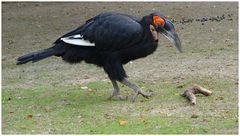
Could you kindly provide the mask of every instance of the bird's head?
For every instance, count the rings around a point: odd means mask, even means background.
[[[164,17],[161,13],[157,12],[150,14],[150,17],[152,21],[151,23],[155,29],[157,33],[163,34],[163,35],[173,43],[174,43],[174,44],[179,51],[182,52],[181,47],[181,42],[175,30],[175,28],[172,22]]]

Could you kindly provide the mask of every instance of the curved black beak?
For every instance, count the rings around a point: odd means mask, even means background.
[[[167,30],[163,27],[161,26],[159,26],[155,29],[159,32],[160,32],[173,43],[174,43],[175,46],[179,51],[180,52],[182,53],[181,44],[180,38],[179,37],[175,31],[176,30],[170,30],[172,29],[168,30]]]
[[[175,47],[180,51],[178,52],[181,52],[182,54],[181,43],[180,39],[176,32],[172,32],[164,31],[166,32],[162,34],[167,38],[173,43],[174,43]]]

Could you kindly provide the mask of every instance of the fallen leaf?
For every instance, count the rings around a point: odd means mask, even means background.
[[[88,89],[88,87],[87,86],[83,86],[83,87],[80,88],[84,90]]]
[[[197,118],[200,117],[196,114],[194,114],[190,117],[193,118]]]
[[[26,116],[28,117],[26,118],[30,119],[34,116],[30,114]]]
[[[119,125],[124,126],[129,122],[125,120],[119,120]]]

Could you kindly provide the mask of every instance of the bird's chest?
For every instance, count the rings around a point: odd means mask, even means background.
[[[155,43],[156,42],[149,44],[144,47],[143,47],[141,51],[139,51],[139,54],[142,54],[143,56],[144,57],[151,54],[156,50],[158,46],[157,42]]]
[[[151,54],[155,51],[157,47],[157,43],[150,43],[148,44],[147,44],[135,46],[126,50],[124,50],[120,52],[119,51],[119,55],[122,61],[122,63],[126,63],[132,60],[135,60],[136,59],[145,57]]]

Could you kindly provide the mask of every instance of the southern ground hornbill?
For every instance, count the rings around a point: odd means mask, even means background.
[[[165,18],[159,11],[146,16],[139,18],[125,14],[108,12],[109,13],[102,13],[86,21],[85,24],[70,32],[64,35],[55,41],[52,47],[31,53],[22,56],[17,59],[17,64],[23,64],[30,61],[35,62],[51,56],[55,56],[62,57],[63,60],[70,63],[80,63],[83,59],[86,63],[90,63],[102,67],[107,74],[111,81],[114,89],[109,99],[115,97],[122,100],[127,98],[120,95],[119,88],[117,82],[118,81],[127,86],[135,91],[132,101],[134,101],[139,94],[148,99],[152,94],[143,91],[135,84],[128,80],[123,65],[132,60],[145,57],[151,54],[156,50],[160,33],[167,37],[170,41],[174,43],[178,50],[181,52],[181,45],[180,40],[171,21]]]

